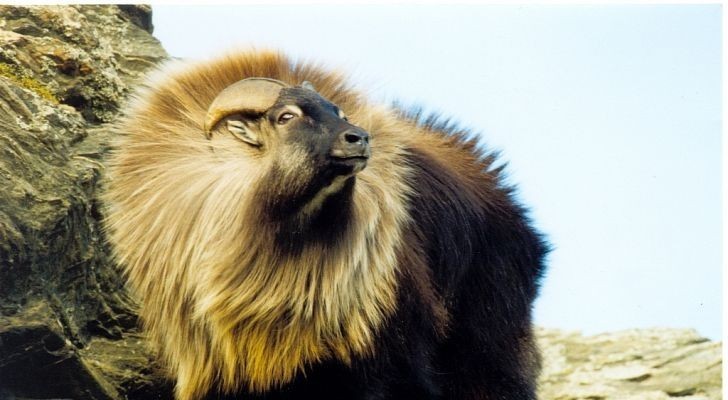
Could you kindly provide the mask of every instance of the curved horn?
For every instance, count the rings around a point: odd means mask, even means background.
[[[218,94],[209,107],[205,118],[204,129],[206,135],[209,139],[211,131],[220,120],[225,117],[236,112],[245,111],[255,113],[262,113],[269,109],[276,101],[282,89],[291,86],[281,81],[267,78],[248,78],[239,81],[227,87]]]

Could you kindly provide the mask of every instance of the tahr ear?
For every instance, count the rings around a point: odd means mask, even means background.
[[[254,147],[259,147],[263,144],[260,139],[259,131],[256,123],[250,121],[241,116],[236,116],[230,118],[225,121],[225,129],[231,133],[236,138]]]

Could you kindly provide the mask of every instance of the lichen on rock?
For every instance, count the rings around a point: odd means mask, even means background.
[[[0,71],[5,71],[4,76],[14,76],[19,74],[18,79],[30,80],[32,87],[64,104],[74,107],[90,122],[109,122],[115,115],[119,104],[128,93],[131,85],[141,77],[147,69],[167,56],[157,41],[149,34],[150,9],[145,6],[32,6],[28,7],[0,6],[0,15],[5,16],[0,22],[0,66]]]

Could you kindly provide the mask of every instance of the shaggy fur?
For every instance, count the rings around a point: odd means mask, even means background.
[[[241,52],[208,62],[168,65],[149,79],[115,127],[119,135],[109,160],[106,221],[109,237],[134,295],[140,300],[140,313],[147,333],[175,381],[178,400],[225,397],[375,399],[428,398],[469,399],[533,399],[538,360],[531,334],[530,313],[546,249],[492,166],[493,158],[478,152],[466,133],[412,113],[372,105],[347,86],[341,76],[304,64],[296,64],[274,52]],[[357,177],[335,186],[305,214],[315,215],[293,227],[274,217],[282,200],[300,196],[316,172],[302,148],[272,141],[266,152],[254,151],[229,135],[207,139],[203,129],[206,113],[215,96],[228,86],[247,77],[266,77],[297,85],[309,80],[320,94],[343,110],[350,121],[371,134],[371,159]]]

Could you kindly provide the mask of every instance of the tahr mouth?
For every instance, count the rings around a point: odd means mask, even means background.
[[[367,165],[369,156],[365,155],[353,155],[355,156],[339,157],[330,156],[329,159],[332,166],[343,174],[351,174],[359,172],[364,169]]]
[[[339,157],[331,156],[330,158],[336,162],[345,162],[349,160],[360,160],[367,161],[370,157],[366,155],[353,155],[355,156]]]

